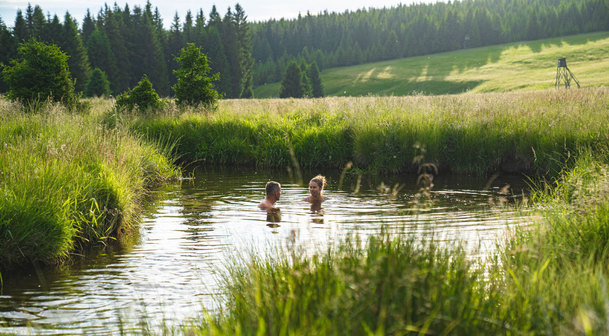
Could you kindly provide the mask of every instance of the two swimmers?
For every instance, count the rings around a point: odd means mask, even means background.
[[[321,175],[317,175],[309,181],[309,189],[310,195],[305,198],[306,201],[312,204],[312,210],[314,206],[318,209],[322,202],[326,201],[328,198],[322,194],[326,183],[326,178]],[[281,193],[281,186],[278,182],[272,181],[268,181],[265,187],[266,195],[265,199],[257,206],[263,210],[269,210],[275,208],[276,202],[280,199]]]

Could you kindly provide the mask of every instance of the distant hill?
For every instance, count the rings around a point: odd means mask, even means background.
[[[353,66],[325,69],[321,74],[326,96],[404,95],[423,94],[427,95],[456,94],[467,92],[497,92],[547,89],[554,87],[558,57],[566,57],[568,66],[582,86],[598,86],[609,85],[609,32],[600,32],[563,37],[469,49]],[[255,88],[255,98],[279,97],[280,83],[272,83]]]

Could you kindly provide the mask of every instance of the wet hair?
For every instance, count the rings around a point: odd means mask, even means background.
[[[325,177],[321,175],[318,175],[314,177],[310,180],[310,182],[314,182],[321,188],[319,189],[324,189],[324,188],[326,184],[326,179]]]
[[[275,191],[280,189],[281,187],[279,183],[274,181],[271,181],[267,182],[265,187],[266,193],[266,195],[270,195],[274,193]]]

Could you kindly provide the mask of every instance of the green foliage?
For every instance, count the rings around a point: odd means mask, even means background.
[[[104,72],[110,80],[117,79],[117,72],[116,59],[111,49],[110,42],[106,34],[95,27],[92,31],[86,43],[88,53],[88,57],[92,68],[97,68]]]
[[[68,61],[69,68],[75,82],[75,92],[83,92],[90,74],[90,67],[87,52],[79,33],[76,21],[72,18],[70,14],[67,12],[64,18],[63,34],[62,38],[57,41],[62,50],[69,56]]]
[[[180,105],[195,105],[202,104],[206,106],[211,106],[215,105],[219,97],[218,93],[213,87],[212,81],[219,79],[219,74],[208,76],[210,69],[208,63],[207,56],[201,52],[201,50],[190,42],[187,47],[181,50],[180,54],[176,59],[179,65],[178,69],[173,71],[177,79],[177,83],[172,87],[175,92],[176,101]]]
[[[321,78],[319,73],[319,69],[317,65],[318,64],[314,62],[308,66],[308,75],[311,85],[312,97],[317,98],[322,97],[324,96],[324,92]]]
[[[151,109],[158,109],[163,106],[163,102],[159,97],[147,76],[148,75],[144,75],[136,87],[118,96],[116,102],[117,107],[129,111],[136,109],[142,112]]]
[[[9,63],[11,59],[13,59],[16,53],[17,49],[17,44],[15,39],[0,17],[0,43],[3,47],[0,50],[0,72],[1,70],[3,65]],[[7,83],[3,81],[0,73],[0,93],[6,92],[9,88]]]
[[[109,96],[111,91],[110,90],[110,84],[104,72],[98,68],[95,68],[90,77],[87,83],[85,91],[85,95],[88,97],[94,97]]]
[[[567,158],[572,158],[580,145],[598,146],[609,141],[607,131],[609,123],[604,113],[609,92],[604,88],[562,91],[554,90],[513,94],[489,94],[429,97],[374,97],[283,100],[222,101],[213,115],[186,114],[178,117],[170,113],[153,120],[139,120],[133,127],[143,134],[160,139],[170,133],[178,138],[177,149],[182,160],[208,165],[250,165],[284,168],[291,165],[290,148],[294,153],[301,166],[339,168],[351,160],[357,168],[384,173],[417,172],[413,159],[418,153],[417,147],[426,149],[426,160],[437,165],[441,173],[464,173],[480,175],[499,172],[550,175],[558,173]]]
[[[54,45],[47,45],[41,42],[32,40],[19,46],[20,61],[15,60],[11,61],[11,65],[4,68],[2,73],[5,81],[9,84],[10,88],[7,94],[9,98],[27,103],[32,103],[49,98],[54,101],[60,102],[66,106],[72,108],[76,106],[78,100],[74,92],[74,89],[67,63],[68,56],[60,51],[58,47]]]
[[[324,251],[308,253],[291,244],[287,251],[274,251],[265,256],[246,256],[228,261],[228,275],[222,279],[227,295],[218,314],[208,315],[201,326],[186,328],[204,335],[313,334],[336,335],[406,334],[477,335],[554,335],[571,334],[600,335],[606,333],[609,318],[607,314],[609,268],[605,265],[609,254],[609,201],[606,196],[609,191],[609,151],[602,147],[593,151],[584,147],[578,152],[576,161],[564,167],[561,176],[549,186],[543,183],[536,187],[534,220],[516,229],[504,240],[497,241],[497,251],[480,259],[468,255],[453,242],[447,247],[437,245],[423,235],[373,235],[364,245],[356,239],[348,238]]]
[[[363,64],[407,57],[428,55],[449,51],[487,46],[510,42],[525,41],[609,30],[609,7],[605,0],[583,0],[576,3],[569,0],[536,0],[515,2],[510,0],[482,0],[474,2],[466,1],[438,2],[433,4],[405,4],[384,8],[374,8],[340,13],[326,12],[315,15],[304,15],[292,20],[271,20],[252,23],[253,56],[257,61],[254,67],[254,86],[280,81],[289,62],[304,59],[308,63],[315,61],[323,69]]]
[[[228,293],[225,308],[220,314],[209,318],[200,330],[203,335],[309,334],[320,335],[391,335],[404,333],[458,335],[504,333],[509,326],[499,318],[501,311],[498,306],[500,291],[494,286],[486,287],[482,271],[476,271],[461,249],[442,250],[427,238],[420,241],[410,238],[392,238],[386,232],[378,238],[373,237],[365,244],[354,238],[347,239],[324,253],[310,257],[296,248],[288,252],[277,252],[272,256],[247,258],[248,262],[231,264],[224,285]]]
[[[63,261],[73,253],[79,253],[92,246],[106,242],[132,226],[137,217],[139,204],[147,189],[154,184],[180,174],[173,166],[168,152],[163,148],[147,144],[117,128],[111,131],[99,125],[98,118],[81,113],[67,113],[65,108],[56,104],[48,103],[41,107],[44,113],[33,115],[22,112],[24,108],[17,103],[10,104],[5,101],[0,106],[0,142],[4,148],[0,152],[0,251],[0,269],[36,262],[54,264]]]
[[[557,58],[568,55],[568,65],[580,83],[587,87],[609,86],[609,69],[606,65],[606,51],[609,47],[609,33],[605,32],[594,33],[528,42],[513,43],[481,48],[469,49],[355,66],[325,69],[322,76],[324,93],[328,96],[379,96],[434,95],[489,92],[524,91],[540,90],[554,88]],[[280,82],[257,87],[254,94],[259,98],[278,97]]]
[[[299,98],[304,97],[304,91],[301,71],[299,66],[293,61],[286,69],[285,74],[281,83],[281,88],[279,94],[279,98],[286,98],[290,97]]]

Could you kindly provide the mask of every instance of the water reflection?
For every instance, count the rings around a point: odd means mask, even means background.
[[[277,223],[281,222],[281,212],[279,208],[271,208],[267,210],[266,211],[266,221],[270,223],[267,223],[267,226],[274,228],[281,226]]]
[[[209,171],[197,174],[195,179],[165,186],[157,191],[145,214],[137,234],[124,244],[109,247],[98,255],[75,260],[73,265],[37,273],[4,274],[4,293],[0,298],[0,329],[2,333],[33,334],[28,326],[36,326],[36,334],[100,334],[119,333],[121,328],[140,330],[142,321],[153,329],[162,323],[177,324],[198,316],[202,304],[213,307],[212,295],[218,292],[217,283],[218,271],[229,257],[253,251],[263,254],[275,248],[298,243],[313,251],[350,233],[357,232],[363,238],[378,233],[382,225],[411,234],[421,234],[432,231],[447,242],[464,241],[480,253],[488,251],[507,226],[523,221],[522,213],[514,206],[523,200],[521,181],[497,177],[491,182],[472,178],[436,179],[429,199],[417,197],[416,176],[397,177],[383,181],[379,178],[345,179],[341,190],[335,188],[332,179],[340,174],[328,174],[330,182],[326,192],[329,201],[316,205],[303,201],[308,194],[307,186],[298,184],[281,172],[253,172],[237,171]],[[276,209],[266,213],[258,208],[258,201],[264,197],[264,183],[270,179],[281,181],[282,193]]]

